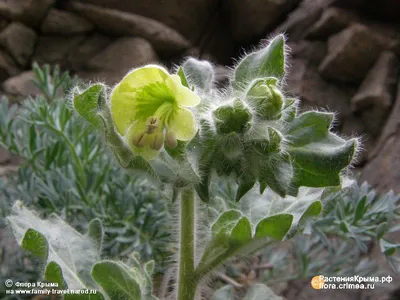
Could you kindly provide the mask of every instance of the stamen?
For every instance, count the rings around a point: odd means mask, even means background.
[[[142,131],[138,131],[133,137],[133,143],[135,146],[140,148],[145,146],[146,142],[147,136],[146,132]]]
[[[149,134],[153,134],[158,127],[160,126],[160,122],[159,118],[155,117],[156,116],[152,116],[148,118],[146,122],[147,130],[146,132]]]
[[[172,148],[172,149],[177,147],[177,141],[176,136],[173,132],[169,131],[168,132],[167,130],[166,137],[165,141],[168,146],[168,147]]]
[[[160,150],[164,142],[164,134],[161,132],[157,132],[159,133],[155,133],[153,139],[150,144],[150,148],[154,150]]]

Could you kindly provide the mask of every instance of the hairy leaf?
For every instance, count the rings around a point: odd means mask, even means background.
[[[260,78],[274,77],[281,80],[284,76],[285,70],[285,41],[283,35],[279,35],[270,42],[268,46],[256,52],[251,53],[243,58],[239,63],[235,70],[232,86],[236,89],[240,90],[246,88],[248,84],[255,79]]]

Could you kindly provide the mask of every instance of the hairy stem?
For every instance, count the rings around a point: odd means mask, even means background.
[[[187,189],[182,192],[180,204],[181,205],[180,214],[180,243],[179,268],[178,291],[178,300],[194,300],[197,284],[194,279],[194,255],[195,221],[195,208],[194,189]]]

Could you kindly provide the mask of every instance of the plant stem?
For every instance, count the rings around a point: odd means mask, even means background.
[[[195,221],[195,206],[194,191],[192,188],[182,191],[181,199],[180,203],[181,207],[180,212],[180,243],[179,268],[178,291],[178,300],[194,300],[197,284],[194,279],[194,255]]]

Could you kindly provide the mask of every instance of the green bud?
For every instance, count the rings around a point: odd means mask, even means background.
[[[281,113],[285,100],[284,96],[280,90],[277,85],[278,79],[270,77],[265,79],[258,79],[253,82],[250,87],[246,94],[246,100],[255,110],[258,116],[263,119],[268,120],[275,120],[281,118]]]
[[[276,153],[281,151],[282,145],[282,140],[283,138],[281,133],[275,129],[271,127],[267,127],[267,135],[265,140],[261,141],[255,141],[252,143],[254,148],[257,153],[262,153],[264,154],[271,153],[275,152]]]
[[[218,133],[223,134],[228,134],[233,132],[240,133],[245,133],[251,126],[250,122],[252,119],[252,115],[250,111],[243,103],[240,99],[235,99],[232,105],[225,105],[220,107],[212,113],[213,115],[216,127]]]
[[[235,133],[231,133],[221,138],[221,146],[223,154],[229,159],[233,160],[234,159],[238,158],[239,156],[243,154],[242,144],[239,136]]]

